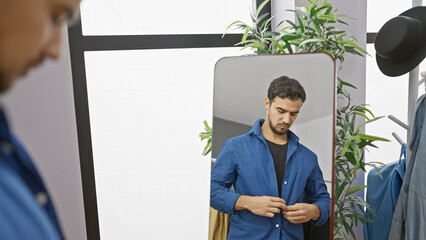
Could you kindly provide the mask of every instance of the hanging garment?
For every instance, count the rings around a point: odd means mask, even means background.
[[[367,219],[373,220],[367,223],[364,229],[364,240],[387,240],[392,222],[392,218],[404,177],[405,173],[406,155],[406,149],[407,145],[403,143],[399,161],[394,162],[379,168],[380,175],[375,169],[369,171],[367,181],[368,189],[367,187],[366,199],[372,208],[375,214],[375,218],[369,213],[366,214]]]
[[[209,240],[227,240],[227,237],[229,229],[229,223],[230,215],[225,213],[220,212],[210,207],[209,222]]]
[[[411,155],[408,163],[407,170],[402,186],[396,207],[393,216],[391,228],[388,240],[413,240],[426,239],[426,173],[426,128],[424,128],[426,120],[425,114],[426,104],[426,93],[417,100],[412,127],[412,134],[409,146],[411,151]]]

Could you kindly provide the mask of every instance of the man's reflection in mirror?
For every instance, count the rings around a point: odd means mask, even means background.
[[[328,220],[330,209],[330,196],[327,190],[318,162],[316,154],[299,142],[299,138],[289,129],[296,120],[306,98],[304,87],[296,80],[283,76],[271,81],[264,103],[266,110],[266,117],[257,121],[248,133],[230,139],[225,142],[218,156],[211,175],[211,206],[218,211],[231,214],[228,240],[255,239],[304,239],[303,223],[310,222],[315,225],[322,225]],[[230,186],[234,186],[234,191],[229,190]]]

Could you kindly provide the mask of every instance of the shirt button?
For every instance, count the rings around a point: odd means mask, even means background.
[[[40,205],[44,207],[47,203],[48,202],[48,198],[46,194],[43,192],[38,192],[35,196],[36,200],[38,203]]]
[[[276,224],[277,229],[279,226],[279,224]]]
[[[287,181],[284,181],[284,184],[287,184]]]

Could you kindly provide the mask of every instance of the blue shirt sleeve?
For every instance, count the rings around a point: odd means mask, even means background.
[[[229,189],[234,182],[236,177],[237,165],[232,142],[229,139],[223,146],[219,155],[218,156],[211,173],[211,206],[218,211],[230,214],[234,214],[235,212],[234,207],[236,202],[240,195],[240,194],[234,192]]]
[[[316,226],[324,224],[327,220],[329,216],[330,212],[331,203],[330,199],[330,195],[327,190],[323,177],[322,172],[320,168],[318,162],[317,157],[315,154],[314,162],[314,166],[305,188],[306,199],[308,203],[314,204],[319,207],[321,213],[320,218],[316,221],[310,221]]]

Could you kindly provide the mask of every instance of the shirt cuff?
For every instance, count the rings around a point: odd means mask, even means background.
[[[226,211],[226,213],[231,214],[235,214],[236,212],[234,209],[235,204],[237,200],[241,194],[229,191],[225,196],[224,201],[224,207]]]
[[[322,205],[324,204],[316,203],[312,203],[318,206],[320,210],[320,216],[316,221],[310,220],[313,225],[315,226],[319,226],[325,223],[327,220],[329,216],[329,208],[325,206]]]

